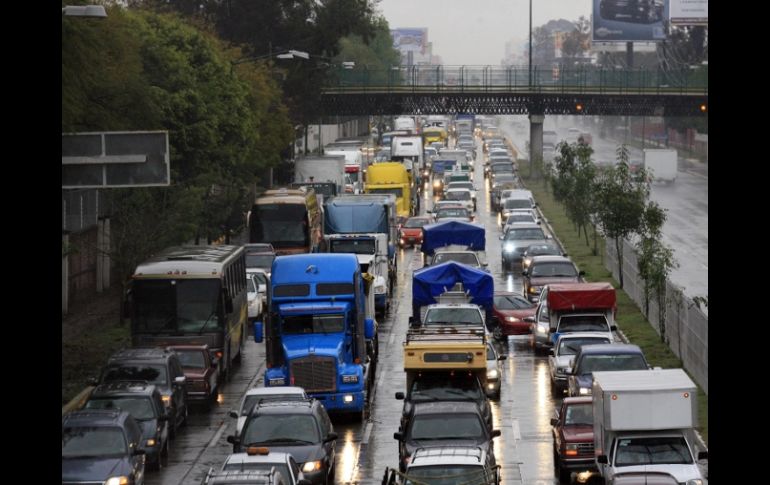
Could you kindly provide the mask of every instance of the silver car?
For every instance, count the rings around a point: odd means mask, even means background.
[[[553,349],[549,349],[549,354],[548,363],[551,382],[551,389],[555,395],[560,396],[567,390],[568,381],[568,377],[570,370],[570,361],[577,353],[580,347],[584,345],[612,343],[605,335],[591,332],[576,332],[574,333],[567,333],[560,336]]]

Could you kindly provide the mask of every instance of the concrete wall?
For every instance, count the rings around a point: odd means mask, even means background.
[[[708,394],[708,317],[694,302],[684,295],[679,287],[667,280],[667,305],[665,321],[665,330],[666,340],[673,353],[682,360],[684,368],[689,372],[700,387]],[[630,243],[624,240],[623,259],[624,290],[639,306],[643,313],[645,308],[643,280],[638,276],[636,251]],[[619,282],[618,259],[613,240],[607,239],[606,245],[605,265]],[[653,295],[650,302],[648,321],[660,336],[660,330],[657,302]]]

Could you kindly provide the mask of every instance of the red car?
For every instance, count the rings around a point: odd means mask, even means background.
[[[217,398],[218,360],[209,350],[208,344],[202,345],[179,345],[169,346],[170,349],[176,352],[182,365],[185,381],[187,400],[202,402],[209,405]]]
[[[511,292],[496,291],[494,295],[493,315],[492,319],[494,337],[501,340],[504,336],[513,335],[524,335],[530,333],[530,324],[524,321],[525,318],[535,315],[537,305],[528,301],[528,300],[519,294]]]
[[[566,397],[557,412],[557,417],[551,419],[554,448],[554,466],[562,483],[569,480],[571,471],[583,471],[596,470],[594,458],[593,410],[591,397]]]
[[[404,224],[399,227],[399,246],[403,248],[408,247],[413,247],[417,244],[421,244],[423,239],[422,227],[433,222],[430,217],[422,216],[408,218]]]

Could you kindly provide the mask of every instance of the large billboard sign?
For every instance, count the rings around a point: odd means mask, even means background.
[[[427,28],[399,28],[390,30],[393,41],[394,48],[402,52],[418,52],[424,55],[427,44]]]
[[[669,13],[669,0],[593,0],[593,34],[592,38],[594,42],[656,42],[666,40],[664,21],[668,19]]]
[[[669,0],[670,4],[670,21],[671,25],[708,25],[708,0]]]

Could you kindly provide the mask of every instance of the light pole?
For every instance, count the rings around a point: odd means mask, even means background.
[[[107,14],[103,5],[84,5],[82,6],[66,6],[62,7],[62,16],[88,17],[101,18],[106,18]]]
[[[532,87],[532,0],[529,0],[529,60],[528,64],[529,78],[529,86]]]

